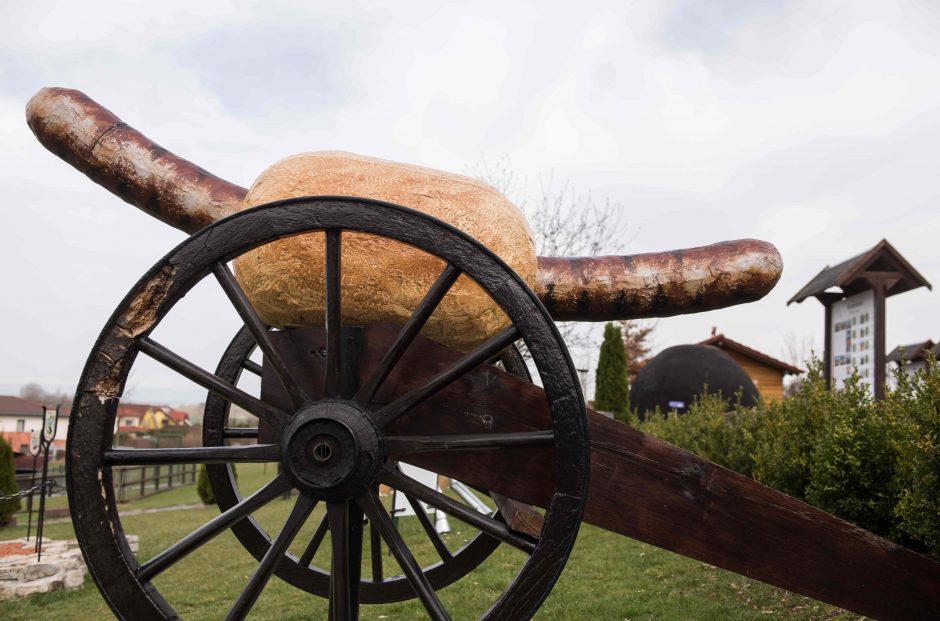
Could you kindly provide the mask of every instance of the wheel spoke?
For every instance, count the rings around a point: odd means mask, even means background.
[[[382,547],[380,534],[373,520],[369,519],[370,529],[370,543],[372,574],[373,582],[380,582],[384,581],[382,557]]]
[[[213,273],[226,294],[264,354],[265,361],[273,370],[288,393],[296,409],[311,401],[309,396],[305,393],[271,340],[267,325],[259,317],[242,289],[225,263],[217,263],[213,269]]]
[[[353,398],[361,405],[368,406],[378,389],[391,371],[460,275],[461,271],[449,263],[438,277],[407,322],[398,334],[395,341],[366,382]]]
[[[427,578],[393,524],[374,489],[357,498],[357,503],[375,525],[386,542],[431,618],[436,621],[445,621],[451,619]]]
[[[328,398],[339,398],[341,394],[342,377],[341,342],[341,232],[337,229],[327,229],[325,233],[325,247],[326,251],[325,272],[325,318],[326,340],[326,370],[324,396]]]
[[[418,500],[407,494],[405,494],[407,500],[417,516],[420,523],[442,560],[446,561],[453,558],[442,539]]]
[[[262,367],[257,363],[251,360],[245,360],[241,366],[245,369],[259,377],[261,377],[262,373]]]
[[[358,619],[359,597],[359,586],[361,567],[362,539],[363,526],[362,511],[350,502],[328,502],[327,515],[330,525],[332,549],[332,557],[330,573],[330,613],[329,617],[331,621],[350,621]]]
[[[511,326],[499,334],[493,337],[460,359],[452,366],[429,380],[423,385],[413,390],[376,412],[375,417],[378,427],[384,427],[415,406],[429,398],[481,364],[516,340],[518,336],[518,332],[515,326]]]
[[[288,414],[248,394],[229,383],[193,364],[149,338],[140,340],[139,347],[147,355],[208,390],[238,405],[254,415],[277,428],[282,428],[289,418]]]
[[[388,453],[392,455],[433,451],[444,451],[542,446],[552,444],[554,440],[554,433],[550,431],[484,434],[453,434],[437,436],[387,436],[386,441]]]
[[[292,511],[280,533],[265,554],[256,570],[225,618],[225,621],[238,621],[244,619],[259,596],[274,570],[276,565],[317,503],[315,499],[302,493],[296,502]]]
[[[280,475],[249,497],[216,517],[168,548],[158,554],[140,566],[138,576],[143,581],[149,581],[186,556],[251,513],[291,488],[290,482],[284,475]]]
[[[299,564],[304,567],[308,568],[321,544],[329,527],[329,521],[325,514],[309,543],[299,560]]]
[[[531,538],[514,533],[509,529],[505,523],[482,514],[436,491],[431,489],[408,477],[387,467],[383,467],[378,478],[381,482],[408,495],[412,496],[463,521],[504,542],[530,554],[534,551],[537,542]]]
[[[259,436],[259,431],[257,427],[252,428],[246,427],[239,427],[235,428],[225,428],[223,431],[223,439],[257,439]]]
[[[223,463],[257,463],[278,461],[280,457],[280,446],[275,444],[254,444],[252,445],[240,445],[209,447],[138,449],[110,449],[105,451],[103,458],[104,464],[112,466],[119,465],[154,465],[188,463],[218,464]]]

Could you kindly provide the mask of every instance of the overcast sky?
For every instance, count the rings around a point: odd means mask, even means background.
[[[785,338],[823,345],[823,311],[814,299],[788,308],[785,301],[824,267],[859,253],[886,237],[931,283],[940,283],[940,174],[940,4],[933,2],[779,2],[681,1],[558,3],[417,3],[235,2],[123,3],[5,1],[0,12],[0,262],[2,266],[0,392],[13,393],[27,381],[72,391],[98,332],[134,281],[185,236],[116,199],[41,147],[24,124],[24,103],[43,85],[79,88],[155,141],[232,182],[248,186],[263,169],[286,155],[309,150],[339,149],[456,172],[505,157],[533,191],[542,179],[622,205],[629,252],[657,251],[753,236],[774,243],[784,256],[785,272],[775,291],[756,304],[699,315],[659,320],[656,347],[704,340],[712,328],[776,357],[783,357]],[[206,290],[187,297],[178,319],[164,331],[185,353],[210,368],[238,324],[215,290]],[[940,336],[935,320],[939,293],[921,289],[888,300],[888,347]],[[131,399],[176,402],[200,400],[200,390],[142,366],[131,379]],[[573,352],[577,366],[595,366],[596,353]]]

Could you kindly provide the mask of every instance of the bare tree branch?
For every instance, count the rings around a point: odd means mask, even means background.
[[[49,391],[45,390],[42,386],[35,382],[31,382],[22,386],[19,391],[19,396],[25,399],[37,402],[48,407],[53,408],[59,404],[63,404],[67,406],[72,402],[74,395],[66,392],[53,390]]]
[[[589,192],[583,195],[566,183],[559,188],[554,184],[552,174],[547,179],[539,178],[538,191],[531,195],[527,190],[525,179],[518,176],[508,156],[504,156],[495,161],[488,161],[484,158],[466,170],[469,175],[492,186],[522,209],[534,233],[537,255],[542,256],[594,256],[606,254],[623,254],[633,237],[624,235],[625,227],[623,217],[625,210],[623,205],[606,199],[598,201]],[[596,347],[593,326],[578,322],[557,322],[558,328],[568,348],[583,350]]]

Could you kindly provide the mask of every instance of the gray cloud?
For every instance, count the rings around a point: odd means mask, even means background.
[[[718,53],[726,51],[733,47],[735,35],[743,28],[747,27],[756,20],[779,15],[792,3],[787,0],[772,0],[748,2],[741,2],[733,0],[680,0],[673,3],[671,10],[661,25],[661,37],[665,43],[678,50],[693,50],[709,53]]]

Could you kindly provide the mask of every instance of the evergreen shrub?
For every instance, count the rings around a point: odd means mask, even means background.
[[[595,395],[594,406],[597,410],[612,413],[616,419],[626,423],[630,423],[629,392],[627,373],[627,364],[621,329],[611,323],[606,323],[604,333],[604,339],[601,346],[595,380]]]
[[[638,426],[644,431],[897,542],[940,559],[940,367],[931,359],[927,368],[909,376],[901,369],[895,375],[895,388],[886,391],[885,400],[875,402],[856,376],[836,391],[827,388],[819,361],[811,361],[807,375],[796,393],[780,402],[764,401],[751,408],[737,406],[729,411],[718,396],[704,395],[683,415],[650,416]]]
[[[206,467],[203,463],[200,467],[197,479],[197,492],[203,503],[208,505],[217,503],[209,479]],[[230,464],[232,472],[236,482],[238,478],[237,471],[235,464]]]
[[[0,497],[16,494],[18,490],[15,477],[15,466],[12,448],[8,442],[2,437],[0,437]],[[12,520],[13,515],[20,509],[21,504],[19,498],[5,501],[0,501],[0,526],[7,526]]]

